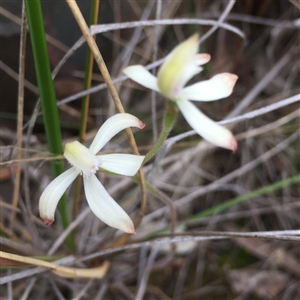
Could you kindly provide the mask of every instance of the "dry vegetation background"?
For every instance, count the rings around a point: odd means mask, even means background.
[[[75,235],[75,251],[70,251],[65,242],[66,236],[57,213],[55,224],[47,228],[38,217],[38,200],[43,190],[52,178],[42,116],[38,116],[32,131],[24,126],[22,149],[17,148],[18,90],[17,74],[19,58],[21,1],[1,1],[1,59],[0,74],[1,108],[0,141],[1,145],[0,196],[1,217],[0,240],[1,250],[27,258],[38,257],[39,261],[29,261],[29,266],[1,257],[1,299],[187,299],[300,299],[300,265],[299,236],[299,184],[293,184],[262,192],[261,189],[299,174],[300,165],[299,144],[299,101],[276,110],[228,125],[238,139],[239,147],[236,153],[214,147],[195,134],[174,143],[171,138],[191,130],[181,115],[171,133],[168,148],[143,167],[147,181],[164,194],[162,198],[148,193],[145,215],[136,235],[128,237],[99,221],[91,212],[82,193],[78,212],[73,212],[75,184],[67,192],[70,215],[75,215],[71,227]],[[224,71],[237,74],[239,79],[232,95],[224,100],[198,105],[201,110],[215,120],[235,117],[298,95],[300,78],[299,41],[300,5],[298,0],[237,0],[224,22],[235,26],[244,36],[223,28],[218,29],[202,42],[200,50],[211,54],[212,58],[201,74],[193,79],[199,81]],[[113,30],[98,35],[97,42],[113,79],[122,77],[122,69],[133,64],[147,65],[164,57],[180,42],[197,31],[203,36],[212,26],[194,24],[141,26],[130,29]],[[228,4],[226,0],[176,1],[108,1],[100,0],[99,24],[146,20],[177,19],[218,20]],[[86,47],[82,47],[63,65],[54,82],[58,104],[63,100],[68,103],[59,106],[61,126],[64,142],[78,140],[81,100],[86,52]],[[126,111],[139,117],[147,125],[142,131],[134,132],[141,153],[145,154],[152,146],[160,129],[165,102],[163,97],[127,80],[115,83]],[[65,1],[42,1],[45,26],[48,37],[49,59],[53,70],[68,50],[82,35]],[[86,143],[91,142],[99,125],[116,111],[98,70],[95,65],[92,85],[97,88],[91,95]],[[134,220],[138,216],[141,197],[138,185],[131,179],[99,173],[99,177],[109,192],[125,209]],[[32,117],[38,98],[33,59],[28,35],[25,63],[24,125]],[[113,139],[106,149],[130,152],[125,133]],[[255,195],[223,210],[218,210],[218,205],[259,190]],[[56,267],[52,263],[41,265],[43,261],[54,261],[73,269],[48,271]],[[87,19],[91,1],[77,1]],[[15,172],[19,165],[22,171],[20,182],[15,180]],[[255,237],[260,232],[265,239],[242,235],[246,232]],[[66,278],[62,272],[72,272],[73,278]],[[175,234],[169,233],[172,223],[176,227]],[[151,111],[154,102],[156,115]],[[213,208],[212,215],[204,214]]]

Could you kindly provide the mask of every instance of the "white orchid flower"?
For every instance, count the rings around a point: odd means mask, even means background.
[[[40,197],[39,206],[40,215],[46,225],[51,225],[54,220],[54,216],[57,205],[60,199],[66,190],[79,174],[83,175],[84,190],[89,205],[94,214],[101,220],[108,225],[128,233],[135,233],[133,222],[127,214],[115,201],[108,193],[94,174],[101,168],[122,175],[131,176],[135,175],[144,160],[144,156],[125,154],[114,154],[96,155],[110,139],[122,130],[129,127],[137,127],[141,129],[145,126],[139,119],[132,115],[125,113],[121,113],[113,116],[106,121],[98,131],[89,149],[77,141],[66,144],[65,148],[64,155],[72,167],[54,179],[46,188]]]
[[[193,84],[187,87],[183,86],[195,75],[203,69],[199,66],[208,62],[210,59],[210,54],[197,54],[199,34],[195,34],[176,47],[167,57],[165,61],[159,69],[157,78],[148,71],[147,69],[140,65],[131,66],[124,69],[124,74],[134,81],[144,86],[160,93],[177,104],[180,110],[191,127],[201,136],[208,141],[218,146],[226,148],[235,151],[237,148],[237,143],[231,132],[207,117],[192,104],[189,100],[200,101],[212,101],[227,97],[231,94],[236,81],[238,77],[236,75],[228,73],[223,73],[215,75],[211,79]]]

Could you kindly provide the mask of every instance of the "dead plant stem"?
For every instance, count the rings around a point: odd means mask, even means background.
[[[123,106],[117,92],[105,63],[103,59],[99,49],[91,33],[79,8],[76,2],[71,0],[66,0],[89,46],[94,56],[96,62],[99,68],[113,100],[119,113],[125,113]],[[135,222],[136,227],[140,224],[145,213],[147,200],[146,199],[146,188],[144,174],[141,168],[138,173],[140,178],[140,184],[142,196],[141,206],[138,217]],[[126,131],[129,141],[131,147],[134,154],[138,155],[139,153],[131,128],[127,128]]]
[[[92,94],[88,94],[83,98],[82,109],[80,127],[79,141],[84,144],[86,137],[87,122],[89,110],[90,96]],[[92,74],[94,61],[93,56],[90,49],[88,49],[86,64],[86,72],[85,77],[84,88],[87,89],[91,88],[92,78]],[[73,219],[75,219],[78,214],[80,201],[80,193],[82,185],[81,177],[77,177],[75,187],[75,193],[73,209]],[[91,16],[90,25],[97,24],[98,20],[100,1],[96,0],[98,1],[92,2],[92,6],[91,10],[93,14]],[[96,35],[94,35],[93,38],[96,39]]]
[[[23,2],[22,9],[22,23],[20,41],[19,64],[19,74],[18,97],[18,109],[17,132],[17,145],[18,149],[22,149],[23,127],[23,118],[24,96],[24,89],[25,67],[26,41],[27,24],[25,8],[25,4]],[[13,197],[13,206],[16,207],[18,206],[20,190],[21,172],[21,164],[16,165],[15,178]],[[15,211],[12,211],[11,216],[10,222],[10,226],[13,227],[16,215]],[[17,149],[17,159],[20,160],[22,159],[22,151]]]

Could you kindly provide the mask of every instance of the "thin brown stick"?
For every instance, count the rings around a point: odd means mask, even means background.
[[[260,79],[258,83],[246,94],[244,98],[240,100],[238,105],[225,117],[227,118],[231,118],[237,116],[247,108],[256,98],[259,93],[264,90],[267,85],[279,74],[283,67],[287,65],[291,59],[292,57],[292,51],[289,51],[284,54],[262,79]]]
[[[266,161],[278,153],[284,150],[288,145],[296,140],[299,136],[299,131],[296,132],[268,151],[267,151],[260,156],[239,168],[231,172],[219,179],[204,187],[198,189],[179,199],[174,202],[174,206],[177,207],[188,204],[197,197],[201,196],[215,188],[220,184],[226,183],[252,170],[257,166],[263,162]],[[148,222],[154,218],[158,218],[167,211],[168,207],[162,207],[153,212],[149,213],[145,218],[144,221]],[[195,148],[195,151],[199,152],[199,146]],[[193,155],[190,151],[188,155]]]
[[[91,88],[92,78],[93,65],[94,61],[92,57],[89,62],[88,69],[88,74],[86,74],[87,78],[87,89]],[[100,0],[97,0],[96,3],[95,14],[91,25],[97,24],[99,12]],[[84,102],[85,108],[84,110],[86,113],[85,117],[84,115],[85,120],[87,119],[88,110],[89,106],[90,98],[90,94],[89,94],[85,96],[85,104]],[[81,132],[82,132],[81,136],[80,137],[80,141],[82,144],[85,140],[87,124],[87,122],[85,121],[82,125],[83,127]],[[96,39],[96,35],[94,35],[93,37],[95,41]]]
[[[25,8],[25,5],[23,2],[22,9],[22,27],[20,41],[19,66],[19,74],[18,97],[18,109],[17,132],[17,145],[18,149],[22,149],[23,125],[23,118],[24,96],[24,89],[25,67],[26,41],[27,24]],[[20,188],[21,172],[21,164],[16,165],[15,177],[14,190],[12,203],[14,207],[18,206]],[[12,211],[11,216],[10,223],[11,228],[14,223],[16,214],[15,211]],[[17,159],[22,159],[22,151],[17,150]]]
[[[96,62],[101,72],[113,100],[116,106],[117,111],[121,113],[125,113],[123,106],[111,78],[109,72],[103,59],[99,49],[93,37],[77,4],[76,1],[70,0],[66,0],[66,1],[70,8],[93,54]],[[144,174],[141,168],[138,173],[140,178],[140,184],[142,196],[141,206],[138,217],[135,222],[136,227],[140,224],[143,217],[145,213],[147,201],[146,196],[146,188]],[[127,128],[126,131],[129,141],[133,153],[138,155],[139,153],[131,128]]]
[[[27,264],[31,265],[38,266],[49,269],[54,273],[62,277],[75,278],[103,278],[107,272],[109,267],[109,261],[104,261],[101,266],[90,268],[72,268],[60,266],[50,262],[25,256],[13,254],[11,253],[0,251],[0,257],[1,261],[6,262],[10,265],[11,261],[16,262],[23,264]]]
[[[195,235],[188,233],[181,234],[177,234],[173,237],[164,236],[164,237],[154,239],[141,242],[138,242],[123,246],[103,250],[84,256],[76,261],[82,262],[101,257],[101,256],[118,252],[119,251],[123,251],[129,249],[135,249],[143,247],[147,247],[156,246],[163,244],[168,244],[181,242],[196,241],[202,241],[222,239],[243,237],[248,238],[261,239],[283,241],[289,241],[293,242],[300,243],[299,230],[293,232],[289,232],[281,231],[281,233],[275,231],[274,235],[272,231],[262,233],[258,232],[243,233],[239,232],[226,234],[226,232],[213,232],[212,236],[211,234],[206,235],[206,234],[202,232]]]
[[[2,61],[0,59],[0,69],[7,73],[7,74],[15,80],[18,81],[19,79],[19,74],[16,72]],[[39,90],[38,90],[37,86],[36,86],[30,82],[28,80],[24,79],[24,86],[29,90],[32,92],[37,95],[39,94]]]
[[[16,159],[3,162],[0,163],[0,167],[7,166],[15,164],[20,164],[30,162],[42,161],[46,161],[59,160],[64,158],[64,156],[62,155],[59,155],[55,156],[48,156],[36,157],[20,159]]]
[[[90,98],[90,94],[89,94],[84,97],[83,102],[82,110],[81,123],[81,129],[79,139],[80,143],[84,143],[86,138],[87,120],[88,118]],[[73,208],[73,218],[76,218],[78,214],[80,201],[80,192],[82,185],[82,181],[80,177],[77,177],[75,187],[75,196]],[[88,58],[89,58],[88,65],[88,69],[87,74],[85,74],[86,78],[85,87],[87,89],[91,88],[92,78],[92,74],[94,61],[93,56],[92,56],[89,51]],[[100,0],[96,1],[94,14],[93,17],[92,24],[90,25],[97,24],[98,20]],[[96,39],[96,35],[93,35],[94,39]]]
[[[56,264],[43,262],[43,267],[57,268],[57,266],[61,264],[68,265],[77,262],[82,262],[101,257],[101,256],[118,252],[127,250],[138,249],[142,247],[151,247],[166,244],[182,242],[194,241],[196,242],[201,241],[225,239],[242,237],[246,238],[271,240],[282,241],[287,241],[300,243],[299,230],[290,230],[288,231],[274,231],[242,233],[240,232],[231,232],[228,234],[225,232],[215,232],[211,235],[206,236],[205,232],[198,233],[194,236],[188,233],[184,234],[178,234],[174,237],[163,237],[141,242],[132,243],[127,245],[103,250],[89,254],[79,259],[73,256],[68,256],[58,261],[55,261]],[[6,276],[0,278],[2,284],[45,272],[45,268],[34,268],[19,272]],[[22,261],[26,260],[25,256]],[[4,253],[0,252],[0,256]],[[8,259],[12,257],[5,257]],[[217,233],[217,236],[213,235]]]
[[[12,13],[4,8],[0,6],[0,15],[1,15],[15,23],[21,26],[22,24],[22,19]],[[58,40],[48,34],[46,34],[46,39],[48,43],[49,43],[58,49],[62,50],[63,52],[67,52],[69,51],[69,47],[68,47],[64,44]]]

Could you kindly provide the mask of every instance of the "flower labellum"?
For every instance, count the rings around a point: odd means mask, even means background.
[[[223,73],[215,75],[211,79],[193,84],[189,86],[185,87],[186,83],[195,75],[202,71],[201,65],[207,63],[210,59],[210,54],[198,54],[198,42],[199,38],[198,34],[195,34],[188,39],[177,46],[166,58],[166,59],[159,69],[157,78],[141,65],[127,67],[123,71],[130,79],[144,86],[160,93],[177,104],[184,117],[193,129],[201,136],[208,141],[218,146],[236,151],[237,147],[237,143],[234,137],[230,131],[207,117],[192,104],[189,100],[207,102],[221,99],[230,96],[234,86],[238,78],[235,74],[227,73]]]
[[[100,162],[96,159],[95,155],[87,148],[79,142],[77,141],[73,141],[75,142],[67,143],[65,146],[65,150],[64,155],[68,162],[81,173],[81,175],[85,176],[89,176],[96,173],[100,166]]]
[[[160,90],[163,95],[170,99],[177,98],[186,82],[194,75],[198,73],[202,70],[196,63],[196,55],[198,48],[198,34],[195,34],[182,43],[173,50],[170,55],[168,55],[165,61],[159,69],[157,79]]]
[[[66,190],[79,174],[83,175],[84,190],[89,205],[91,209],[98,218],[108,225],[128,233],[135,233],[133,222],[127,214],[115,201],[108,193],[95,175],[99,168],[101,168],[119,174],[129,176],[134,176],[143,163],[144,156],[127,154],[114,154],[96,155],[112,137],[122,130],[131,127],[137,127],[141,129],[145,126],[139,119],[132,115],[125,113],[121,113],[113,116],[106,121],[98,131],[89,149],[77,141],[66,144],[64,155],[72,167],[54,179],[46,188],[40,197],[39,206],[40,215],[46,225],[51,225],[54,220],[55,210],[60,199]]]

